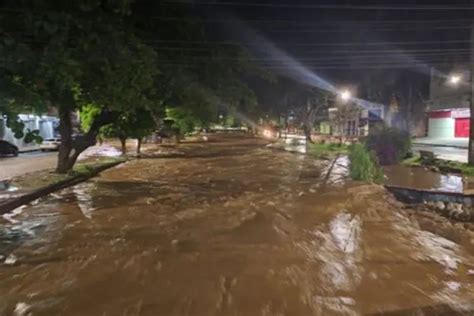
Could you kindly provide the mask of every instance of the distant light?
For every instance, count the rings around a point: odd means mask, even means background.
[[[458,75],[451,75],[449,78],[449,83],[453,85],[456,85],[460,83],[461,79],[462,78]]]
[[[273,135],[272,131],[271,131],[267,129],[266,128],[263,132],[263,136],[267,138],[272,138],[273,136]]]
[[[351,92],[348,90],[343,90],[340,94],[341,99],[344,101],[349,101],[347,100],[351,99]]]

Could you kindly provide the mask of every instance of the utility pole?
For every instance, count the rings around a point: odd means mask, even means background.
[[[470,82],[469,80],[470,88],[470,102],[469,100],[470,108],[470,130],[469,135],[468,158],[468,164],[472,166],[474,163],[474,143],[473,145],[474,137],[474,22],[471,23],[470,38],[470,65],[469,69],[470,73]],[[474,6],[474,0],[471,0],[471,6]]]

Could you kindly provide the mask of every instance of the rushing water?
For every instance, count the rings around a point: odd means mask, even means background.
[[[380,187],[346,184],[347,160],[337,161],[329,174],[329,162],[312,160],[308,156],[267,149],[261,141],[253,139],[235,139],[231,137],[218,142],[182,145],[182,158],[136,160],[103,173],[100,177],[54,194],[4,217],[0,232],[0,315],[157,315],[353,315],[399,312],[401,316],[418,309],[449,310],[469,310],[474,299],[474,261],[469,251],[462,246],[422,230],[396,209],[397,205]]]

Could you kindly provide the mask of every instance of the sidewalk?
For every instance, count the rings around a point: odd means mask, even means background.
[[[466,149],[468,148],[469,139],[467,138],[435,138],[426,137],[422,138],[417,138],[412,140],[413,145],[424,145],[433,146],[448,147],[452,147]]]
[[[22,153],[30,152],[34,151],[38,151],[40,150],[40,146],[38,145],[29,145],[25,146],[19,146],[19,152]]]

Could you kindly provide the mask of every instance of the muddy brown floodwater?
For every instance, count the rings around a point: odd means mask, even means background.
[[[155,158],[135,160],[103,173],[100,177],[44,198],[35,204],[21,209],[4,217],[0,232],[0,315],[332,315],[358,315],[388,313],[392,315],[451,315],[456,310],[471,316],[474,299],[474,260],[470,249],[423,230],[399,210],[400,206],[379,187],[346,183],[344,159],[335,163],[331,175],[327,176],[329,162],[317,161],[303,155],[266,149],[262,140],[228,137],[206,144],[182,144],[178,158]]]

